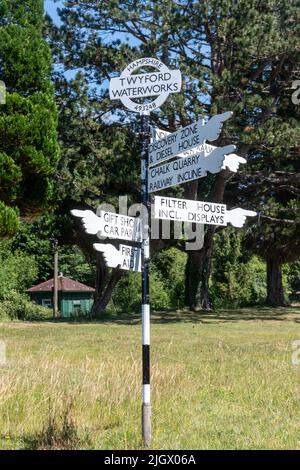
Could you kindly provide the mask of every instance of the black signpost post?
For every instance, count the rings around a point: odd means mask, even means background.
[[[141,131],[140,135],[141,139],[141,202],[143,207],[142,222],[142,245],[141,249],[142,263],[142,375],[143,379],[142,392],[142,433],[145,447],[149,447],[151,440],[151,408],[150,385],[150,305],[149,282],[150,246],[150,232],[151,210],[148,189],[149,146],[150,140],[149,114],[141,114]]]

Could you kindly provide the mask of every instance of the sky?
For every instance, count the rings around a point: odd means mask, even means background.
[[[44,7],[45,13],[48,13],[51,17],[56,25],[60,26],[62,23],[57,12],[58,8],[62,8],[64,4],[64,0],[44,0]],[[102,40],[104,42],[109,42],[113,39],[119,39],[123,41],[130,41],[130,45],[137,45],[138,41],[134,38],[130,37],[130,39],[123,33],[114,33],[113,35],[108,33],[105,37],[103,35]],[[75,77],[76,73],[79,69],[74,70],[68,70],[63,73],[67,79],[72,79]],[[103,85],[108,87],[108,82]]]
[[[59,16],[58,16],[57,12],[57,8],[62,7],[63,1],[59,0],[61,1],[56,2],[53,0],[44,0],[44,6],[45,12],[49,14],[52,18],[53,20],[56,24],[60,24]]]
[[[59,17],[57,13],[57,8],[62,7],[63,5],[63,1],[45,0],[44,2],[44,6],[45,12],[47,12],[52,18],[55,23],[59,25],[61,23]]]
[[[57,10],[58,8],[62,8],[63,6],[64,1],[62,0],[57,1],[51,0],[44,0],[44,7],[45,13],[48,13],[51,17],[56,25],[61,25],[62,23],[60,20]],[[73,79],[75,76],[77,71],[75,70],[68,70],[70,71],[65,71],[64,74],[67,79]]]
[[[58,8],[62,8],[64,4],[64,0],[44,0],[44,6],[45,12],[50,15],[54,22],[58,26],[62,24],[58,15],[57,10]],[[139,42],[136,38],[132,37],[133,36],[128,37],[128,35],[123,33],[116,33],[112,34],[108,33],[107,35],[101,37],[102,41],[108,43],[113,39],[119,39],[124,42],[128,42],[132,46],[138,46]],[[70,80],[74,78],[76,74],[79,69],[74,69],[70,70],[65,70],[64,74],[66,78]],[[106,88],[108,87],[108,83],[104,82],[101,86]],[[204,50],[201,52],[209,52]],[[94,88],[98,89],[98,85]]]
[[[55,24],[60,25],[62,24],[58,15],[57,10],[58,8],[62,8],[64,3],[64,0],[44,0],[44,8],[45,12],[49,14],[52,18],[55,23]],[[109,42],[112,38],[115,39],[120,39],[123,41],[128,41],[128,35],[124,33],[114,33],[114,35],[110,34],[107,34],[106,37],[102,36],[102,41],[107,41]],[[136,38],[130,37],[130,41],[131,45],[138,45],[139,41]]]

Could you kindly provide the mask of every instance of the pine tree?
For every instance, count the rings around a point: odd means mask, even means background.
[[[86,81],[82,74],[78,74],[73,80],[67,81],[64,76],[57,79],[57,101],[59,112],[59,131],[62,144],[62,156],[59,163],[55,188],[56,192],[57,214],[70,218],[70,210],[76,208],[96,210],[99,205],[104,203],[111,204],[118,210],[119,195],[128,195],[128,206],[138,200],[139,176],[139,166],[137,150],[138,144],[135,133],[129,125],[122,125],[117,122],[108,124],[102,116],[106,114],[107,101],[103,100],[98,103],[93,94],[88,92]],[[111,297],[113,289],[123,274],[122,270],[111,270],[106,267],[102,256],[93,249],[93,243],[98,240],[86,234],[79,219],[75,218],[59,237],[61,243],[78,245],[85,255],[87,260],[96,270],[95,279],[96,295],[92,313],[94,317],[100,317]]]
[[[282,51],[278,56],[272,57],[273,65],[273,73],[271,68],[258,76],[258,83],[265,89],[265,82],[269,82],[270,90],[270,99],[273,99],[273,106],[269,108],[270,115],[262,128],[249,128],[249,137],[243,141],[254,139],[254,144],[250,149],[247,170],[237,175],[228,183],[225,193],[225,199],[231,204],[235,201],[241,204],[247,203],[258,209],[259,215],[258,222],[249,228],[246,234],[245,248],[263,257],[267,264],[267,304],[274,306],[286,306],[286,300],[283,287],[281,268],[284,263],[291,263],[300,257],[300,243],[299,234],[300,222],[299,211],[300,179],[298,174],[299,170],[300,142],[300,108],[292,102],[292,82],[300,71],[299,62],[299,48],[297,48],[296,38],[299,33],[299,21],[297,21],[297,11],[291,5],[287,5],[280,13],[281,28],[285,27],[286,44],[282,37],[280,43],[282,48],[291,47],[287,52]]]
[[[234,118],[226,124],[224,131],[216,146],[234,142],[238,146],[237,154],[250,157],[246,169],[240,172],[239,185],[248,185],[248,173],[255,171],[259,160],[265,169],[266,157],[273,159],[283,150],[283,142],[293,143],[297,136],[298,123],[294,119],[283,123],[279,115],[280,98],[284,90],[289,89],[299,70],[298,59],[299,12],[296,3],[286,0],[268,0],[262,3],[258,0],[248,2],[224,0],[188,1],[175,2],[168,0],[158,2],[146,1],[111,2],[101,1],[95,2],[66,2],[61,14],[63,25],[54,35],[54,44],[66,68],[81,68],[89,85],[96,82],[101,89],[95,91],[102,101],[103,113],[115,113],[120,118],[126,116],[119,103],[108,103],[107,98],[107,79],[121,71],[128,62],[140,56],[155,56],[161,58],[168,66],[173,60],[184,74],[185,89],[184,94],[171,96],[162,108],[151,114],[152,123],[172,132],[178,127],[194,121],[201,115],[210,115],[229,110],[234,111]],[[209,226],[206,230],[204,245],[201,250],[189,252],[186,269],[186,303],[193,309],[210,307],[209,282],[215,227]],[[227,182],[233,176],[226,170],[205,181],[201,180],[185,184],[183,188],[183,196],[189,199],[198,199],[203,192],[210,201],[223,202]],[[254,199],[240,199],[232,197],[229,202],[235,206],[241,203],[247,208],[257,208]],[[265,208],[263,203],[259,210],[264,213]]]
[[[17,231],[19,216],[30,218],[41,211],[50,195],[53,181],[53,175],[59,156],[59,151],[57,139],[57,110],[55,104],[53,87],[50,80],[51,76],[51,55],[49,47],[43,38],[43,0],[28,0],[21,2],[12,0],[0,2],[0,79],[5,83],[6,91],[6,103],[0,106],[0,237],[9,236]]]

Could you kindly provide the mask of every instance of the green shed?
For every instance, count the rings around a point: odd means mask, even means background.
[[[89,314],[92,306],[95,289],[82,283],[63,276],[64,275],[58,275],[58,308],[60,313],[60,317],[74,317]],[[53,308],[53,289],[54,281],[53,278],[32,287],[28,291],[30,298],[38,304],[49,308]]]

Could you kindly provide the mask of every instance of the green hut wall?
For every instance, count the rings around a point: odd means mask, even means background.
[[[65,317],[65,318],[84,315],[88,315],[90,313],[93,303],[93,294],[89,292],[58,292],[58,304],[61,317]],[[50,292],[31,292],[30,295],[31,299],[40,305],[48,306],[49,308],[53,308],[53,294]]]

